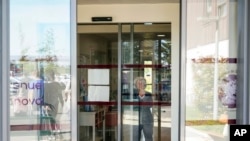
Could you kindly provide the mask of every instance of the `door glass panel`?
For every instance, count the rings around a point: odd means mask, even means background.
[[[186,35],[187,39],[186,66],[187,66],[186,73],[186,103],[185,108],[186,111],[185,140],[196,140],[219,141],[223,140],[228,141],[229,131],[229,124],[236,124],[236,100],[237,70],[236,66],[237,60],[237,21],[237,1],[225,0],[220,0],[216,1],[210,0],[199,1],[191,0],[187,0],[187,28]]]
[[[25,141],[58,140],[71,140],[70,98],[70,79],[71,81],[70,62],[70,0],[56,0],[52,1],[40,0],[10,0],[10,106],[10,141],[25,140]]]
[[[122,54],[121,58],[122,68],[122,86],[121,90],[122,98],[122,140],[139,141],[144,140],[149,141],[153,140],[166,141],[171,139],[171,97],[171,27],[171,23],[151,23],[141,24],[122,24],[122,33],[121,35],[122,39],[121,44]]]
[[[79,140],[89,141],[104,140],[110,141],[113,140],[117,140],[117,123],[118,119],[117,102],[117,98],[118,94],[117,90],[118,78],[118,71],[117,67],[118,59],[118,25],[100,25],[96,24],[88,25],[78,25],[78,80],[79,84],[78,97],[78,105],[79,113],[78,111],[79,123],[78,121],[79,129]]]

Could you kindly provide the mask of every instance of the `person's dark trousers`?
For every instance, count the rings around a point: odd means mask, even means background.
[[[141,139],[141,132],[142,130],[144,135],[145,141],[153,141],[153,124],[143,124],[141,125],[138,126],[138,125],[133,126],[133,141],[140,141]]]

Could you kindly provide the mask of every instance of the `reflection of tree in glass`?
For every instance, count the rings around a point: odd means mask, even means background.
[[[43,58],[48,58],[53,57],[53,56],[57,58],[56,55],[55,45],[54,36],[54,30],[50,28],[50,29],[47,30],[43,41],[37,51],[39,55],[40,54]],[[56,64],[56,60],[48,61],[48,60],[44,62],[40,62],[42,63],[46,63],[44,65],[45,72],[51,71],[56,69],[58,65]]]
[[[55,46],[54,37],[54,30],[52,29],[48,29],[46,32],[44,39],[37,51],[39,54],[44,55],[51,55],[55,54],[54,44]]]
[[[201,57],[197,59],[193,59],[192,68],[193,72],[192,77],[193,75],[193,90],[195,98],[194,103],[195,105],[201,113],[208,115],[208,114],[213,112],[213,106],[214,100],[213,102],[214,92],[214,79],[218,79],[222,78],[229,72],[229,68],[230,68],[228,63],[223,61],[223,58],[219,60],[218,67],[218,78],[214,78],[215,74],[214,76],[215,71],[214,69],[215,65],[215,61],[213,57],[214,56],[207,56],[205,57]],[[224,108],[223,105],[220,104],[218,108],[218,112],[222,112]],[[217,87],[219,90],[219,83]],[[208,117],[211,118],[213,117]]]
[[[149,55],[153,55],[154,59],[156,62],[154,63],[159,63],[158,60],[161,60],[160,64],[166,64],[170,65],[171,63],[171,43],[168,41],[164,39],[159,40],[149,40],[147,41],[152,41],[154,42],[151,52],[154,53]],[[133,53],[133,63],[136,64],[141,64],[143,60],[141,60],[142,52],[145,51],[145,50],[141,44],[143,42],[147,40],[142,40],[143,41],[134,41],[133,46],[133,51],[131,48],[131,42],[127,41],[125,41],[122,43],[123,53],[123,63],[132,63],[130,62],[131,58],[131,53]],[[161,48],[159,50],[159,41],[160,41],[161,44],[160,45]]]
[[[133,51],[131,48],[131,42],[127,41],[125,41],[122,43],[123,53],[123,59],[122,59],[124,64],[134,64],[132,63],[138,64],[140,60],[140,51],[139,53],[140,46],[139,48],[139,43],[138,41],[134,41],[133,46]],[[131,55],[133,52],[133,62],[131,62]]]
[[[30,48],[26,46],[26,48],[24,44],[25,40],[25,36],[22,28],[22,25],[19,23],[18,27],[19,26],[18,28],[19,30],[18,29],[19,33],[20,44],[21,52],[21,56],[27,56],[29,49]]]
[[[19,42],[19,47],[18,49],[20,49],[20,56],[18,64],[19,62],[22,66],[23,64],[23,70],[24,72],[22,73],[27,73],[33,71],[34,67],[35,69],[35,64],[31,62],[30,61],[29,63],[30,59],[28,55],[31,47],[29,47],[29,46],[25,44],[25,35],[23,31],[23,27],[21,23],[19,23],[18,26]],[[14,48],[16,49],[18,48]]]
[[[161,64],[166,64],[170,65],[171,63],[171,43],[169,41],[165,40],[161,40],[161,53],[160,58],[161,56],[160,60],[161,58]],[[157,52],[157,56],[159,56],[158,54]]]

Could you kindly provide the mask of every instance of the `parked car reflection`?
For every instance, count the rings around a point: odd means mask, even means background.
[[[10,96],[14,96],[18,94],[18,85],[22,82],[20,80],[13,77],[10,77]]]

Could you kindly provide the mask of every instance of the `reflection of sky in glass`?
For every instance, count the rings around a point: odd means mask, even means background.
[[[42,42],[46,42],[46,39],[44,37],[47,29],[53,30],[54,47],[58,54],[59,55],[69,56],[70,50],[70,36],[69,32],[70,24],[70,0],[11,0],[10,9],[10,52],[11,57],[14,56],[18,56],[22,55],[21,53],[23,49],[28,49],[28,55],[38,55],[37,50]]]

